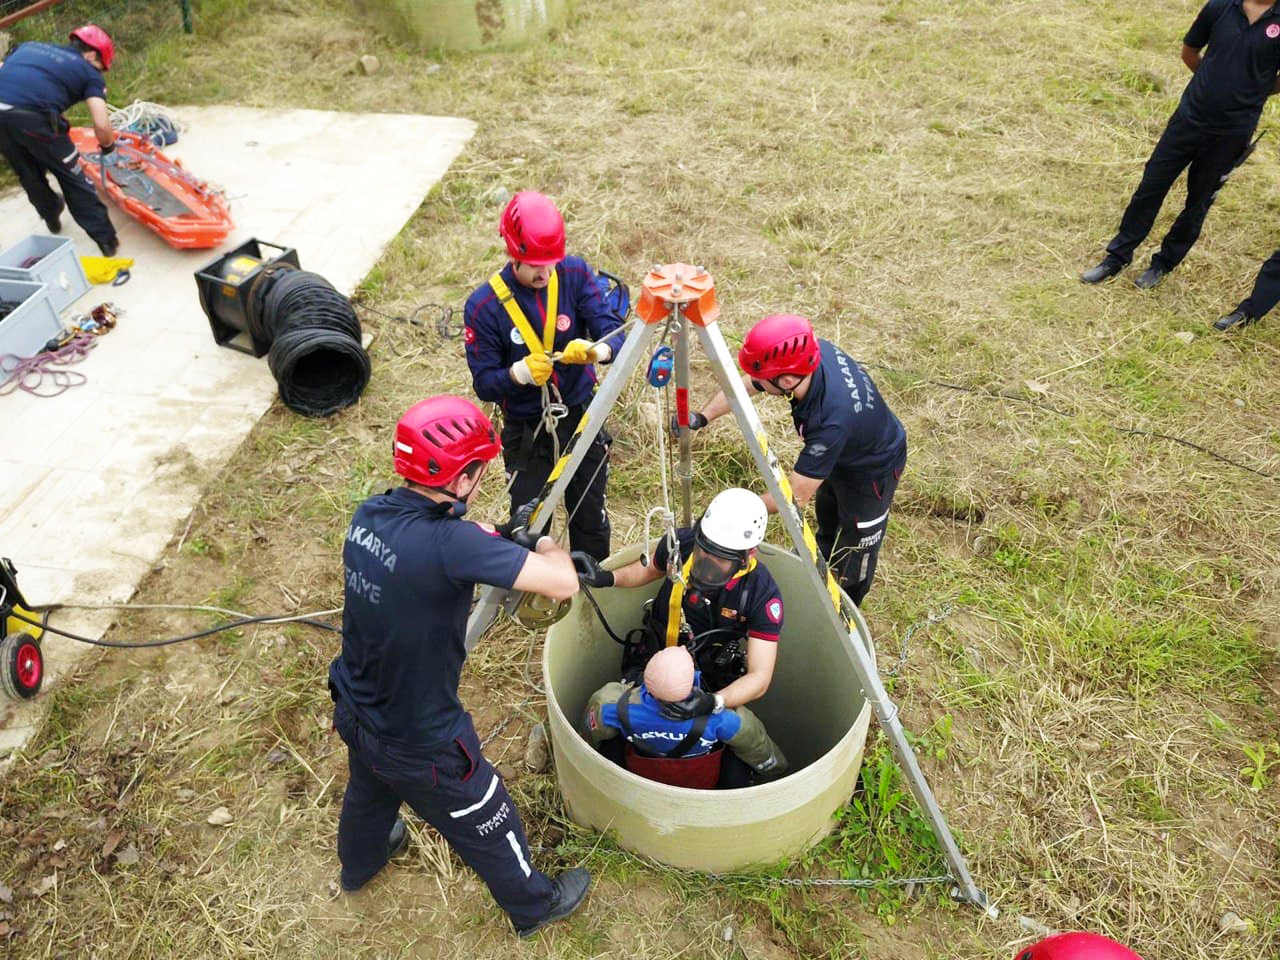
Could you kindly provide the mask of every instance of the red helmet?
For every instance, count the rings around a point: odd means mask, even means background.
[[[1014,960],[1143,960],[1140,956],[1128,948],[1104,936],[1086,932],[1071,932],[1054,935],[1021,950],[1015,955]]]
[[[499,232],[505,241],[508,253],[512,259],[533,266],[551,265],[563,260],[565,255],[565,229],[563,217],[553,202],[543,194],[529,189],[515,194],[506,206],[501,219]]]
[[[783,375],[807,376],[817,368],[820,358],[818,341],[808,319],[799,315],[780,314],[766,317],[754,325],[745,337],[738,358],[741,369],[750,376],[765,380],[772,380]]]
[[[472,461],[490,461],[501,451],[501,443],[488,417],[469,400],[456,396],[442,395],[423,400],[411,407],[397,423],[394,445],[394,463],[396,472],[408,480],[429,487],[445,487]]]
[[[109,70],[114,57],[114,44],[109,35],[101,28],[92,24],[88,24],[71,31],[70,38],[77,39],[98,53],[104,70]]]

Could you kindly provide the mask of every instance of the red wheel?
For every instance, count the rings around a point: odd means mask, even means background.
[[[23,632],[7,636],[0,645],[0,684],[6,695],[13,699],[31,699],[39,692],[43,678],[43,657],[38,641]]]

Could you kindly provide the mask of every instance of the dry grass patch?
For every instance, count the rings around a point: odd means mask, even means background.
[[[730,343],[765,311],[802,311],[871,370],[910,434],[911,454],[867,616],[889,666],[912,625],[950,604],[950,616],[911,635],[905,667],[891,683],[908,728],[922,736],[922,761],[978,877],[1006,915],[990,923],[928,891],[858,895],[842,889],[713,886],[636,862],[566,821],[552,778],[522,769],[523,740],[542,711],[538,638],[508,626],[486,638],[467,668],[463,693],[513,789],[544,867],[586,862],[600,882],[583,916],[530,944],[515,944],[472,877],[421,830],[412,853],[362,898],[331,898],[332,846],[344,759],[328,727],[323,675],[337,640],[299,628],[264,627],[152,656],[112,656],[55,692],[48,730],[0,781],[0,880],[15,896],[0,908],[17,956],[528,956],[994,958],[1030,937],[1012,918],[1109,932],[1152,960],[1245,958],[1280,952],[1276,718],[1280,532],[1276,322],[1220,338],[1207,323],[1234,305],[1275,243],[1271,140],[1226,185],[1189,260],[1156,292],[1137,292],[1125,277],[1099,290],[1074,280],[1098,256],[1186,77],[1176,50],[1193,8],[1135,4],[743,2],[579,4],[568,24],[531,49],[428,59],[371,34],[343,5],[273,2],[253,8],[208,3],[196,38],[161,37],[141,66],[124,59],[115,88],[150,100],[458,114],[480,122],[477,136],[365,282],[359,297],[373,342],[374,377],[359,406],[319,423],[274,408],[257,426],[138,597],[150,601],[212,599],[253,611],[329,609],[340,604],[339,542],[354,504],[392,479],[385,438],[396,415],[425,393],[469,389],[460,339],[440,336],[433,323],[502,260],[495,225],[505,195],[534,185],[563,203],[572,249],[632,282],[654,261],[694,260],[715,274]],[[639,540],[645,511],[661,499],[651,451],[661,404],[641,385],[629,386],[610,426],[618,438],[610,493],[617,543]],[[830,845],[779,873],[826,877],[889,869],[878,843],[922,870],[937,858],[909,818],[888,819],[882,834],[849,817]],[[750,462],[729,425],[698,435],[698,494],[751,478]],[[203,619],[128,619],[113,635],[169,634]],[[796,450],[784,407],[760,405],[784,462]],[[359,53],[376,52],[385,67],[371,78],[353,73]],[[476,515],[499,516],[501,490],[489,485]],[[1250,921],[1245,933],[1219,930],[1228,910]],[[223,805],[234,819],[224,828],[205,823]],[[710,390],[705,364],[695,365],[699,395]]]

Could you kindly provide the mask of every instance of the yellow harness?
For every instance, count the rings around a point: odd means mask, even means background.
[[[558,313],[558,271],[552,269],[547,289],[547,306],[541,339],[537,335],[532,325],[516,302],[510,289],[501,277],[501,271],[497,272],[490,278],[489,283],[515,327],[519,332],[530,353],[547,354],[552,352],[556,329],[556,320]]]
[[[682,601],[685,587],[693,565],[692,549],[681,570],[681,577],[673,582],[668,602],[667,614],[666,647],[674,646],[678,643],[681,625],[683,620],[683,610]],[[756,565],[756,558],[753,554],[748,560],[747,564],[729,583],[742,578],[752,571]]]

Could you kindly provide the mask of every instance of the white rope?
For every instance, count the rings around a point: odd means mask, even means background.
[[[126,107],[118,108],[108,105],[108,111],[112,127],[117,130],[124,130],[141,124],[152,125],[159,121],[163,121],[173,126],[176,131],[181,132],[185,128],[166,107],[152,102],[136,100]]]

